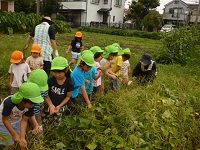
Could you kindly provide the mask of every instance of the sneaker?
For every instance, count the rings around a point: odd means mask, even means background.
[[[127,85],[128,84],[129,86],[132,82],[133,81],[128,81]]]

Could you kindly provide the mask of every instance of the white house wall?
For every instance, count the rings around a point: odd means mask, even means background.
[[[103,21],[102,14],[96,12],[100,9],[101,9],[101,5],[93,4],[92,5],[89,1],[87,9],[87,15],[86,22],[90,22],[93,21],[98,22],[102,22]]]
[[[119,7],[114,6],[114,4],[113,2],[112,11],[110,13],[110,22],[113,23],[123,23],[124,11],[124,0],[123,0],[122,5],[123,6]],[[113,16],[115,18],[113,22]]]
[[[14,12],[14,1],[5,1],[8,2],[8,11]],[[0,9],[1,7],[1,0],[0,1]]]

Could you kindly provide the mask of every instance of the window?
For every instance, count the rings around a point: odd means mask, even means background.
[[[100,0],[91,0],[91,4],[92,3],[100,4],[99,3]]]
[[[104,4],[108,4],[108,0],[104,0]]]
[[[177,18],[181,17],[180,16],[181,13],[182,15],[182,8],[175,8],[174,11],[173,15],[172,16],[172,17]]]
[[[113,16],[113,22],[115,22],[115,16]]]
[[[115,0],[115,6],[121,6],[122,4],[122,0]]]

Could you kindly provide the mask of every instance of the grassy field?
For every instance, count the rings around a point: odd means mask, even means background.
[[[135,81],[129,86],[124,86],[114,94],[108,92],[104,95],[100,95],[93,103],[93,107],[89,112],[86,108],[80,115],[74,116],[63,117],[63,122],[58,130],[50,131],[43,140],[39,140],[33,139],[30,149],[58,149],[67,146],[62,149],[98,149],[103,149],[107,150],[112,149],[150,149],[187,149],[196,150],[200,148],[200,115],[200,73],[199,66],[189,66],[181,67],[178,65],[166,65],[158,64],[158,75],[154,84],[145,86],[139,85]],[[132,70],[144,52],[154,54],[156,50],[162,46],[160,41],[131,37],[114,36],[110,35],[83,32],[84,36],[83,43],[86,50],[93,46],[97,45],[104,49],[105,46],[117,42],[124,48],[129,47],[133,53],[130,60]],[[8,86],[8,70],[11,62],[9,62],[12,51],[17,50],[22,50],[26,43],[27,34],[16,34],[12,35],[0,35],[0,93],[0,98],[2,99],[9,94],[10,90]],[[76,31],[68,34],[60,34],[56,35],[58,48],[60,55],[69,59],[70,57],[65,54],[66,49],[73,38]],[[30,48],[26,53],[26,57],[30,55]]]

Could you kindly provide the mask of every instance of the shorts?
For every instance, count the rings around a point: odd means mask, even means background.
[[[1,124],[0,127],[0,137],[1,141],[0,139],[0,145],[7,145],[7,146],[15,144],[14,143],[13,139],[12,141],[12,136],[5,126]],[[14,124],[12,124],[14,130],[19,134],[20,134],[20,124],[21,122],[20,121]]]
[[[119,82],[117,78],[116,80],[112,80],[112,82],[110,84],[110,89],[115,91],[116,90],[120,89],[119,88]]]
[[[12,95],[18,92],[19,91],[19,87],[11,87],[11,95]]]
[[[77,53],[73,52],[72,51],[71,58],[76,59],[78,60],[81,56],[81,53]]]

